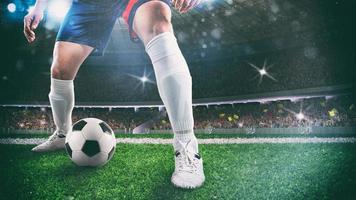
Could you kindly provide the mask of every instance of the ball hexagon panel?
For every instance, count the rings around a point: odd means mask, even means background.
[[[82,133],[78,131],[73,131],[75,132],[70,132],[66,138],[66,143],[68,143],[73,151],[77,150],[81,150],[85,142],[85,138],[83,137]]]
[[[93,140],[86,140],[81,150],[83,150],[81,151],[89,157],[92,157],[97,154],[100,153],[101,149],[100,151],[100,146],[98,142],[99,141]]]
[[[95,140],[99,141],[100,139],[104,134],[102,130],[102,129],[99,124],[103,121],[95,118],[87,118],[85,119],[87,123],[82,130],[83,136],[88,140]]]
[[[88,166],[89,164],[89,162],[90,158],[81,151],[73,151],[72,154],[72,160],[76,165],[81,166]]]
[[[70,131],[66,136],[65,141],[69,141],[72,134],[69,134],[72,132]]]
[[[100,146],[102,152],[109,153],[112,148],[116,146],[116,140],[114,136],[115,135],[112,135],[104,134],[101,138],[99,142]]]

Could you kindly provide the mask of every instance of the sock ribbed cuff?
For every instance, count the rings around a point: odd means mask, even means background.
[[[173,56],[177,55],[182,56],[181,53],[180,49],[177,42],[176,38],[173,33],[169,32],[164,32],[154,37],[146,46],[146,51],[149,55],[153,64],[165,58],[173,55]]]
[[[55,94],[66,94],[74,89],[74,85],[73,80],[63,80],[52,78],[51,79],[51,92],[53,92]]]
[[[193,138],[195,138],[194,133],[193,124],[194,124],[193,120],[189,121],[189,120],[185,121],[181,121],[172,123],[172,128],[174,133],[174,137],[178,140],[183,141],[181,142],[186,142],[192,139]]]
[[[150,58],[153,65],[157,80],[159,81],[170,75],[179,73],[186,74],[191,81],[189,69],[187,64],[179,47],[176,39],[173,33],[169,32],[164,32],[154,37],[146,46],[146,51]]]
[[[188,134],[174,134],[174,140],[177,140],[185,143],[191,140],[196,138],[193,132],[192,132]]]
[[[172,124],[172,128],[175,133],[184,132],[189,132],[189,131],[193,132],[194,124],[193,120],[187,120],[183,121],[177,121],[173,123]]]
[[[149,51],[150,48],[157,43],[157,41],[165,37],[167,38],[168,36],[168,38],[171,37],[175,42],[176,40],[176,38],[173,33],[169,32],[164,32],[162,33],[158,35],[157,35],[150,40],[147,44],[145,48],[146,52]]]

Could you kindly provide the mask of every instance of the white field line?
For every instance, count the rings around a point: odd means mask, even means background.
[[[302,143],[356,143],[356,137],[346,137],[324,138],[320,138],[315,137],[311,138],[224,138],[202,139],[198,139],[200,144],[273,144]],[[132,144],[172,144],[173,139],[149,138],[117,138],[117,143]],[[0,144],[21,144],[26,145],[31,144],[33,145],[42,143],[47,140],[44,138],[0,138]]]

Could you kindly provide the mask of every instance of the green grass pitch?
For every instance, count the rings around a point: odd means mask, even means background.
[[[204,160],[206,181],[202,188],[191,190],[177,189],[169,182],[174,167],[173,158],[173,148],[169,145],[150,145],[118,144],[116,152],[113,158],[106,166],[99,168],[82,168],[74,165],[64,151],[42,154],[29,152],[33,145],[0,145],[0,199],[354,199],[356,195],[356,144],[261,144],[199,145]]]

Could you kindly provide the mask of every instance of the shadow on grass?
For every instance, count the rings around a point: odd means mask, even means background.
[[[67,178],[74,177],[78,178],[90,175],[91,173],[95,173],[100,168],[86,167],[82,167],[78,166],[73,163],[68,158],[68,162],[64,162],[59,164],[52,172],[53,176],[55,176]]]

